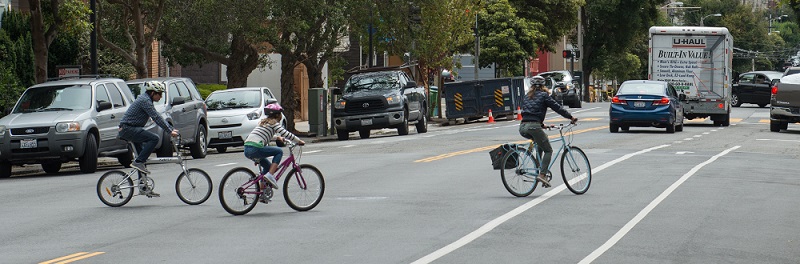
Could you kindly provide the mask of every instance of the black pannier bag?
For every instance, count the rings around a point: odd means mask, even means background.
[[[506,143],[494,149],[489,152],[492,163],[493,169],[500,170],[503,162],[503,157],[509,152],[513,152],[512,155],[513,157],[506,162],[504,169],[514,169],[517,165],[518,158],[518,154],[515,150],[518,146],[515,144],[510,144]]]

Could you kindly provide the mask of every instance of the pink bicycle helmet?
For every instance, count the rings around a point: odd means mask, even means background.
[[[266,115],[270,115],[278,113],[280,113],[284,110],[283,109],[278,103],[271,103],[273,104],[268,104],[268,105],[264,107],[264,114]]]

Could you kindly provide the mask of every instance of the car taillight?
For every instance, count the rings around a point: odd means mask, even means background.
[[[653,101],[652,105],[668,105],[670,103],[670,99],[667,97],[663,97],[659,100]]]
[[[776,95],[778,91],[778,87],[777,86],[773,86],[771,90],[771,94],[774,95]]]
[[[612,99],[612,104],[627,104],[626,100],[620,100],[618,96],[614,96]]]

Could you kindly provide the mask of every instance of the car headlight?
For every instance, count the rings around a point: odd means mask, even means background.
[[[346,101],[342,100],[338,100],[340,101],[335,102],[334,107],[336,109],[344,109],[346,105]]]
[[[0,126],[0,136],[4,136],[6,132],[6,127],[4,126]]]
[[[254,120],[259,119],[261,115],[261,111],[256,110],[256,111],[251,112],[246,115],[249,120]]]
[[[76,122],[62,122],[56,124],[56,131],[61,133],[66,132],[70,132],[79,131],[80,129],[80,123]]]
[[[391,96],[386,96],[386,100],[389,105],[395,104],[399,104],[400,102],[400,96],[398,95],[389,95]]]

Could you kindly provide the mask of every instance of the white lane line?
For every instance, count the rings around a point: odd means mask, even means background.
[[[789,142],[800,142],[800,140],[789,140],[773,139],[755,139],[758,141],[772,141]]]
[[[735,146],[725,150],[704,162],[699,164],[694,167],[675,182],[657,197],[624,226],[606,242],[578,263],[580,264],[591,263],[613,246],[645,217],[658,205],[685,181],[687,180],[703,167],[734,150],[739,148],[742,146]]]
[[[322,152],[322,150],[314,150],[312,151],[304,151],[303,154],[309,154],[313,153]]]
[[[450,244],[423,257],[411,263],[416,264],[429,263],[438,259],[473,241],[492,230],[501,224],[537,205],[543,202],[553,196],[566,189],[566,185],[562,184],[550,191],[526,203],[499,217],[494,219],[472,232]],[[634,156],[649,152],[658,149],[670,146],[671,145],[660,145],[628,154],[592,169],[592,175],[615,164],[628,159]]]
[[[225,164],[214,165],[217,167],[221,167],[225,166],[234,165],[238,163],[223,163]]]

